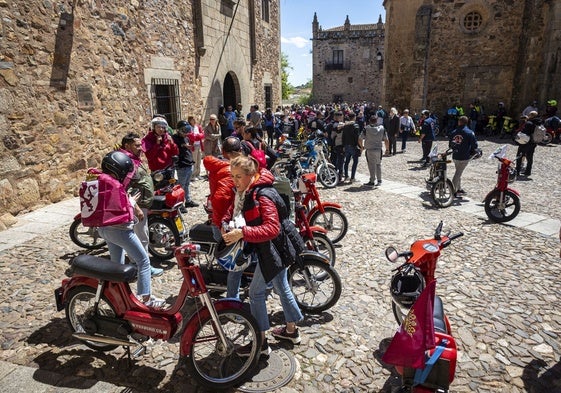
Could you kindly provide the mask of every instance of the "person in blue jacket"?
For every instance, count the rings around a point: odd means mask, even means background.
[[[471,156],[478,147],[478,144],[474,133],[467,125],[469,120],[467,116],[460,116],[458,119],[458,125],[449,135],[449,145],[453,150],[452,156],[455,167],[455,172],[452,181],[455,193],[455,197],[459,197],[467,193],[461,188],[461,177],[469,162]]]

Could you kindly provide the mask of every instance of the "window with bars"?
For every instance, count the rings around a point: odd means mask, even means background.
[[[343,65],[344,61],[344,51],[342,50],[333,50],[333,59],[332,64],[338,64]]]
[[[272,108],[272,86],[270,85],[266,85],[264,86],[265,90],[264,92],[265,98],[265,108]]]
[[[152,113],[164,115],[169,125],[173,128],[181,118],[180,102],[179,83],[178,79],[166,79],[152,78],[151,85],[151,95]]]
[[[463,21],[463,25],[466,30],[470,32],[475,32],[479,30],[481,28],[483,21],[482,15],[477,11],[473,11],[466,14]]]
[[[271,0],[262,0],[261,3],[261,12],[262,20],[263,20],[268,23],[270,15],[269,14],[269,1]]]

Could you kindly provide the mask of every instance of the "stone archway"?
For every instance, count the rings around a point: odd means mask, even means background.
[[[236,108],[236,104],[241,101],[240,88],[238,79],[234,72],[231,71],[226,74],[223,85],[223,102],[225,107],[230,105],[234,108]]]

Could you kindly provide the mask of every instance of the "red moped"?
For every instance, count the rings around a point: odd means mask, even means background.
[[[490,220],[497,222],[506,222],[515,218],[518,214],[520,210],[520,193],[509,186],[509,183],[514,182],[516,178],[516,172],[513,166],[515,162],[506,158],[506,154],[507,146],[505,145],[496,149],[489,158],[496,158],[499,162],[497,173],[497,183],[494,189],[488,193],[484,200],[485,211]]]
[[[191,374],[201,385],[214,389],[226,389],[244,383],[250,376],[258,362],[261,345],[261,336],[256,322],[248,310],[243,307],[241,302],[233,299],[211,300],[198,265],[194,264],[194,259],[200,250],[200,246],[188,243],[174,250],[183,279],[176,301],[168,309],[154,309],[141,303],[131,291],[129,283],[136,280],[137,270],[135,265],[115,263],[103,258],[83,254],[74,259],[70,270],[72,276],[63,280],[61,286],[55,290],[55,298],[58,311],[65,309],[67,321],[75,337],[91,348],[100,351],[108,351],[120,346],[125,347],[130,358],[130,348],[135,347],[133,357],[147,351],[143,344],[148,338],[170,340],[183,326],[183,318],[180,312],[189,296],[200,300],[197,309],[185,323],[179,346],[180,355],[185,358]],[[249,357],[241,356],[237,353],[239,347],[249,345]]]
[[[400,258],[405,258],[405,263],[396,268],[391,280],[390,289],[392,297],[392,308],[395,319],[400,325],[404,322],[410,309],[427,285],[435,280],[435,273],[437,262],[442,250],[450,245],[452,241],[462,236],[462,232],[452,235],[442,235],[443,222],[441,220],[436,229],[433,238],[414,241],[409,251],[399,252],[393,247],[388,247],[385,252],[387,259],[391,262],[395,262]],[[439,296],[435,295],[433,313],[435,348],[440,347],[441,353],[421,384],[417,379],[415,368],[395,367],[402,377],[403,391],[416,393],[448,391],[448,387],[454,379],[457,355],[457,347],[448,318],[445,314],[442,301]],[[433,356],[435,349],[427,351],[427,357]]]
[[[314,173],[304,173],[298,179],[298,189],[304,196],[301,201],[302,205],[308,209],[307,216],[310,225],[317,225],[326,229],[328,237],[332,243],[336,243],[343,239],[347,232],[348,228],[348,221],[345,215],[342,211],[342,205],[331,202],[323,202],[316,187],[316,179],[317,175]]]

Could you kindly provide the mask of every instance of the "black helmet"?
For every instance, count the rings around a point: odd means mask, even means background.
[[[186,121],[185,120],[181,120],[179,121],[178,122],[176,128],[178,130],[184,127],[189,126],[191,125]]]
[[[425,287],[425,282],[423,276],[417,268],[408,268],[406,267],[400,270],[391,278],[390,290],[393,300],[399,305],[406,308],[410,308],[415,302]]]
[[[122,183],[126,176],[129,172],[133,171],[134,167],[132,160],[124,153],[120,151],[112,151],[103,158],[101,166],[104,173],[115,175],[113,176]]]

